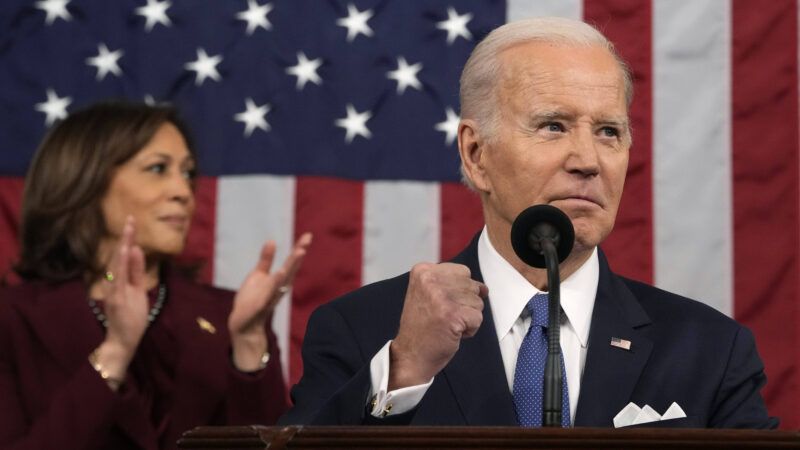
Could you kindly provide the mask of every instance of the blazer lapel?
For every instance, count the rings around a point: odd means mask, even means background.
[[[593,312],[586,360],[581,385],[575,421],[575,426],[587,426],[606,427],[613,426],[613,418],[630,400],[631,395],[650,354],[653,344],[637,329],[650,323],[649,318],[622,280],[611,272],[603,254],[600,251],[600,276],[597,295]],[[630,341],[630,350],[611,345],[612,337]]]
[[[221,311],[219,307],[222,300],[215,298],[208,298],[207,294],[197,287],[176,276],[170,280],[172,308],[166,317],[172,334],[176,360],[173,397],[172,417],[182,420],[184,423],[173,422],[172,428],[183,430],[196,426],[199,421],[212,415],[219,407],[220,400],[225,398],[226,377],[230,369],[229,340],[227,329],[227,310]],[[190,301],[191,305],[178,305]]]
[[[512,397],[509,391],[492,316],[488,301],[485,301],[483,322],[476,335],[463,341],[459,350],[443,372],[464,417],[467,425],[516,425],[517,421]],[[473,280],[483,281],[478,261],[477,250],[478,234],[464,251],[452,261],[463,264],[470,268]]]

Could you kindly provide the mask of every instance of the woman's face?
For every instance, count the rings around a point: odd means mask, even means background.
[[[175,126],[166,122],[158,130],[148,144],[113,173],[110,185],[101,203],[101,207],[110,236],[106,238],[101,248],[112,249],[114,243],[119,240],[127,215],[134,216],[136,229],[135,240],[147,256],[158,255],[177,255],[182,251],[195,207],[192,180],[196,165],[183,136]]]

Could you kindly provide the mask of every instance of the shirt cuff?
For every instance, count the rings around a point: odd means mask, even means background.
[[[390,363],[390,346],[392,341],[390,339],[372,359],[370,364],[371,382],[370,401],[367,406],[372,417],[381,418],[401,414],[409,411],[417,406],[433,382],[433,377],[429,382],[419,385],[406,387],[387,392],[389,379]]]

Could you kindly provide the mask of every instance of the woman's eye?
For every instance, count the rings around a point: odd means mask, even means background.
[[[165,173],[167,168],[166,164],[162,163],[156,163],[158,164],[153,164],[149,166],[147,166],[146,170],[153,173],[160,174]]]
[[[183,171],[183,175],[186,179],[190,180],[194,180],[196,178],[197,172],[195,168],[189,168],[191,169],[186,169]]]

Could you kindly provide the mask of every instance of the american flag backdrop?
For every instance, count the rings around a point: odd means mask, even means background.
[[[586,19],[607,34],[633,69],[636,91],[632,113],[634,139],[628,178],[616,229],[603,246],[617,272],[705,302],[752,328],[770,380],[764,392],[771,414],[781,416],[784,428],[800,428],[800,414],[794,406],[800,399],[800,183],[798,93],[798,0],[114,0],[3,0],[0,6],[0,274],[7,274],[16,254],[23,177],[32,154],[49,126],[81,106],[110,96],[176,104],[192,127],[199,153],[198,213],[190,236],[189,253],[205,260],[203,281],[235,289],[257,258],[257,248],[268,237],[278,241],[280,258],[303,231],[315,232],[314,243],[289,297],[279,306],[274,321],[290,383],[302,374],[299,351],[308,315],[317,305],[361,285],[404,272],[416,262],[446,260],[463,247],[482,224],[478,199],[460,185],[454,136],[458,117],[458,76],[474,43],[504,21],[536,15],[555,15]]]

